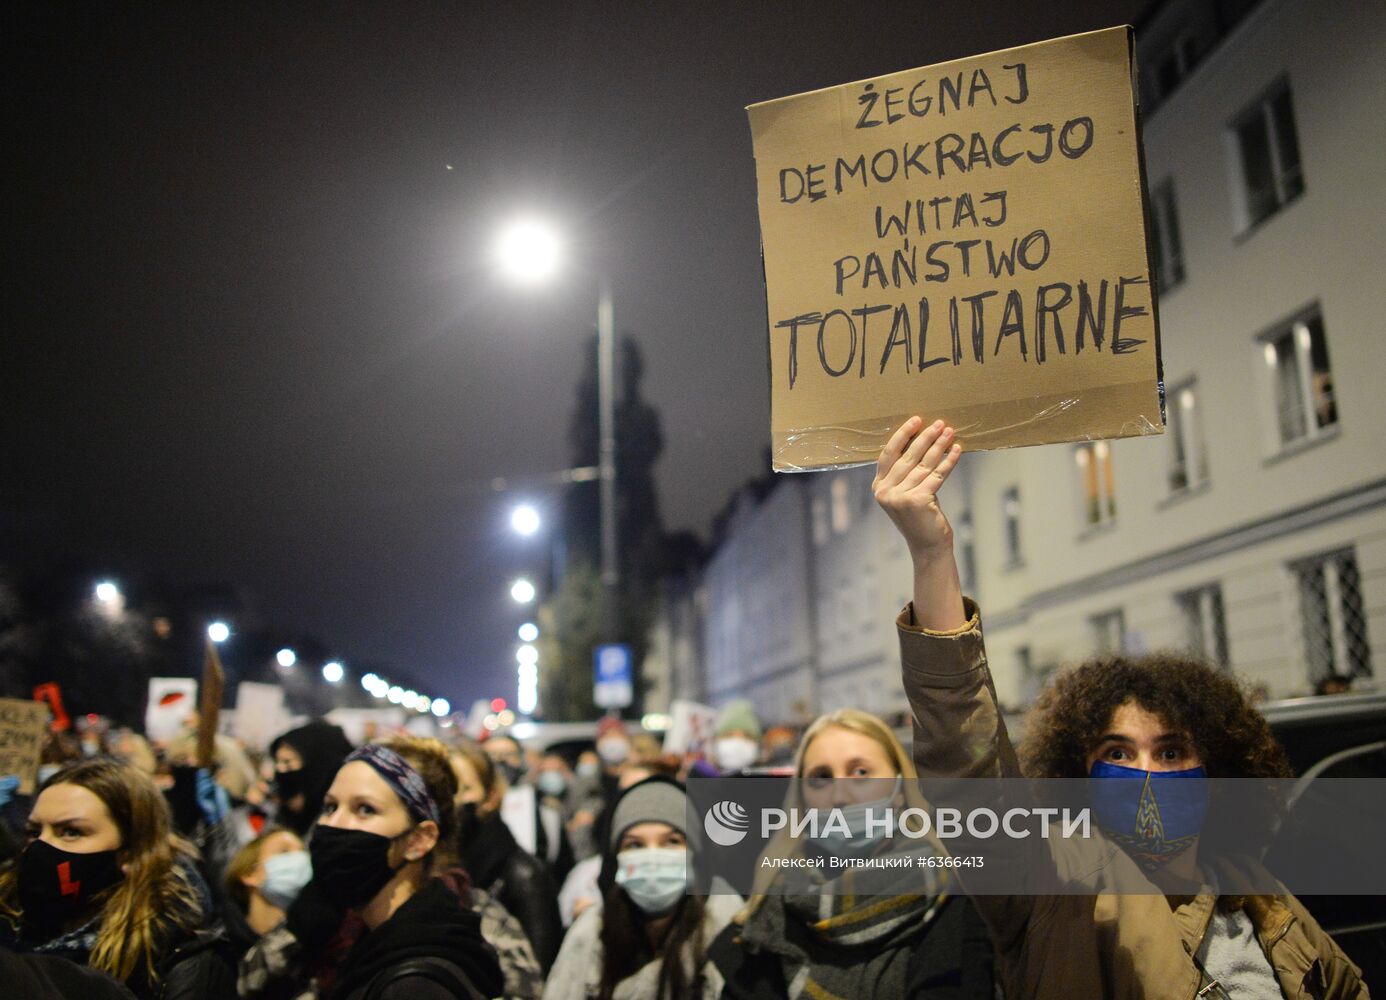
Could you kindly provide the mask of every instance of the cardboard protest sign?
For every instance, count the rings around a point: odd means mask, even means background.
[[[1011,49],[749,106],[754,145],[768,310],[774,469],[784,472],[873,462],[892,431],[911,414],[951,422],[964,446],[972,450],[1161,433],[1164,423],[1158,331],[1145,224],[1145,199],[1135,97],[1131,28],[1119,27]]]
[[[20,777],[19,794],[29,795],[34,792],[41,751],[48,731],[49,708],[45,702],[0,698],[0,777],[14,775]]]

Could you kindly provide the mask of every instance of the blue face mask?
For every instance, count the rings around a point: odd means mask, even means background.
[[[1098,826],[1147,871],[1157,869],[1171,858],[1192,846],[1203,825],[1208,806],[1206,772],[1202,766],[1178,771],[1151,772],[1098,761],[1092,765],[1090,794]]]
[[[897,775],[891,793],[882,799],[858,804],[836,807],[846,822],[846,831],[841,830],[841,824],[831,823],[832,829],[822,829],[829,825],[829,818],[833,810],[827,809],[820,810],[820,836],[812,838],[813,844],[822,852],[841,857],[866,857],[886,834],[887,827],[882,821],[887,811],[894,808],[894,802],[903,787],[903,779]],[[875,815],[876,825],[868,832],[868,813]]]
[[[685,893],[687,886],[687,850],[683,848],[632,848],[618,853],[615,881],[643,913],[652,916],[657,916],[671,911]]]
[[[567,780],[563,773],[559,771],[550,770],[541,772],[536,779],[536,785],[543,794],[554,797],[562,797],[567,789]]]
[[[259,891],[269,903],[280,909],[288,909],[312,877],[311,857],[306,850],[297,850],[274,855],[264,862],[266,877]]]

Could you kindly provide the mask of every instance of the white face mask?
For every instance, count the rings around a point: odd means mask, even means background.
[[[734,772],[743,770],[753,765],[759,757],[759,745],[749,738],[740,736],[731,736],[717,739],[714,744],[714,754],[716,763],[723,772]]]
[[[687,890],[687,851],[684,847],[665,848],[632,848],[620,852],[617,857],[618,865],[614,881],[646,915],[656,916],[666,913],[674,907]]]
[[[629,755],[630,747],[629,743],[623,739],[607,739],[598,743],[596,749],[603,762],[610,766],[615,766],[625,761]]]

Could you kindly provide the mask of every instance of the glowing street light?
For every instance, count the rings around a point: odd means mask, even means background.
[[[512,599],[521,604],[528,604],[534,601],[537,592],[533,584],[524,578],[514,581],[510,591]]]
[[[433,700],[431,711],[435,717],[442,718],[450,714],[451,710],[451,706],[448,700],[444,698],[438,698]]]
[[[360,683],[363,689],[373,694],[377,683],[381,679],[373,672],[369,672],[362,676]]]
[[[516,655],[516,659],[519,664],[528,666],[537,664],[539,657],[537,648],[531,644],[523,644],[517,650]]]
[[[116,584],[110,581],[101,581],[95,586],[94,593],[95,599],[99,602],[106,605],[115,605],[121,598],[121,593]]]
[[[511,527],[517,534],[527,537],[537,532],[541,526],[541,519],[537,510],[532,505],[524,504],[513,509],[511,516]]]
[[[332,684],[336,684],[341,683],[345,675],[344,669],[341,663],[337,661],[330,661],[322,666],[322,674],[325,680]]]
[[[404,695],[404,690],[400,687],[396,685],[390,687],[387,692],[387,698],[390,703],[394,704],[398,704],[402,703]]]
[[[539,635],[539,629],[533,622],[527,622],[518,627],[518,638],[523,642],[528,643],[532,643],[536,641]]]
[[[529,286],[542,285],[557,272],[562,254],[559,238],[554,230],[540,220],[528,218],[514,221],[502,231],[495,247],[496,262],[504,274],[515,283]]]
[[[229,626],[224,621],[217,621],[210,624],[207,629],[208,638],[214,643],[220,643],[224,642],[229,638],[230,632]]]
[[[276,655],[276,660],[279,666],[286,669],[291,668],[296,664],[297,660],[296,653],[291,649],[286,647],[279,650]]]

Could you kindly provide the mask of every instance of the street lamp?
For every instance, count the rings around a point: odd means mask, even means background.
[[[334,685],[341,683],[345,675],[344,667],[339,661],[329,661],[322,666],[322,675],[327,682]]]
[[[220,643],[224,642],[229,638],[230,632],[229,626],[225,622],[219,621],[210,623],[207,629],[208,638],[214,643]]]
[[[512,599],[521,604],[529,604],[536,598],[536,591],[534,585],[529,581],[523,578],[515,581],[512,585],[510,592]]]
[[[598,369],[600,517],[601,539],[601,579],[608,592],[608,614],[614,605],[614,591],[619,582],[615,512],[614,334],[614,319],[610,282],[603,276],[598,282],[597,331]],[[497,244],[497,259],[503,272],[515,283],[537,287],[556,273],[561,257],[559,240],[551,228],[534,219],[518,220],[503,230]]]
[[[276,661],[281,668],[287,669],[291,668],[296,664],[297,660],[296,654],[292,649],[286,648],[282,648],[276,655]]]
[[[101,581],[95,586],[94,593],[95,599],[103,605],[115,605],[121,598],[121,593],[116,584],[110,581]]]
[[[541,523],[540,515],[533,506],[526,504],[517,507],[511,512],[511,528],[519,535],[527,537],[532,535],[539,530]]]
[[[433,715],[438,718],[443,718],[450,714],[451,710],[451,706],[448,700],[444,698],[437,698],[433,700],[431,711]]]
[[[523,642],[528,643],[532,643],[536,641],[539,635],[539,629],[533,622],[526,622],[519,626],[517,633],[519,639]]]

